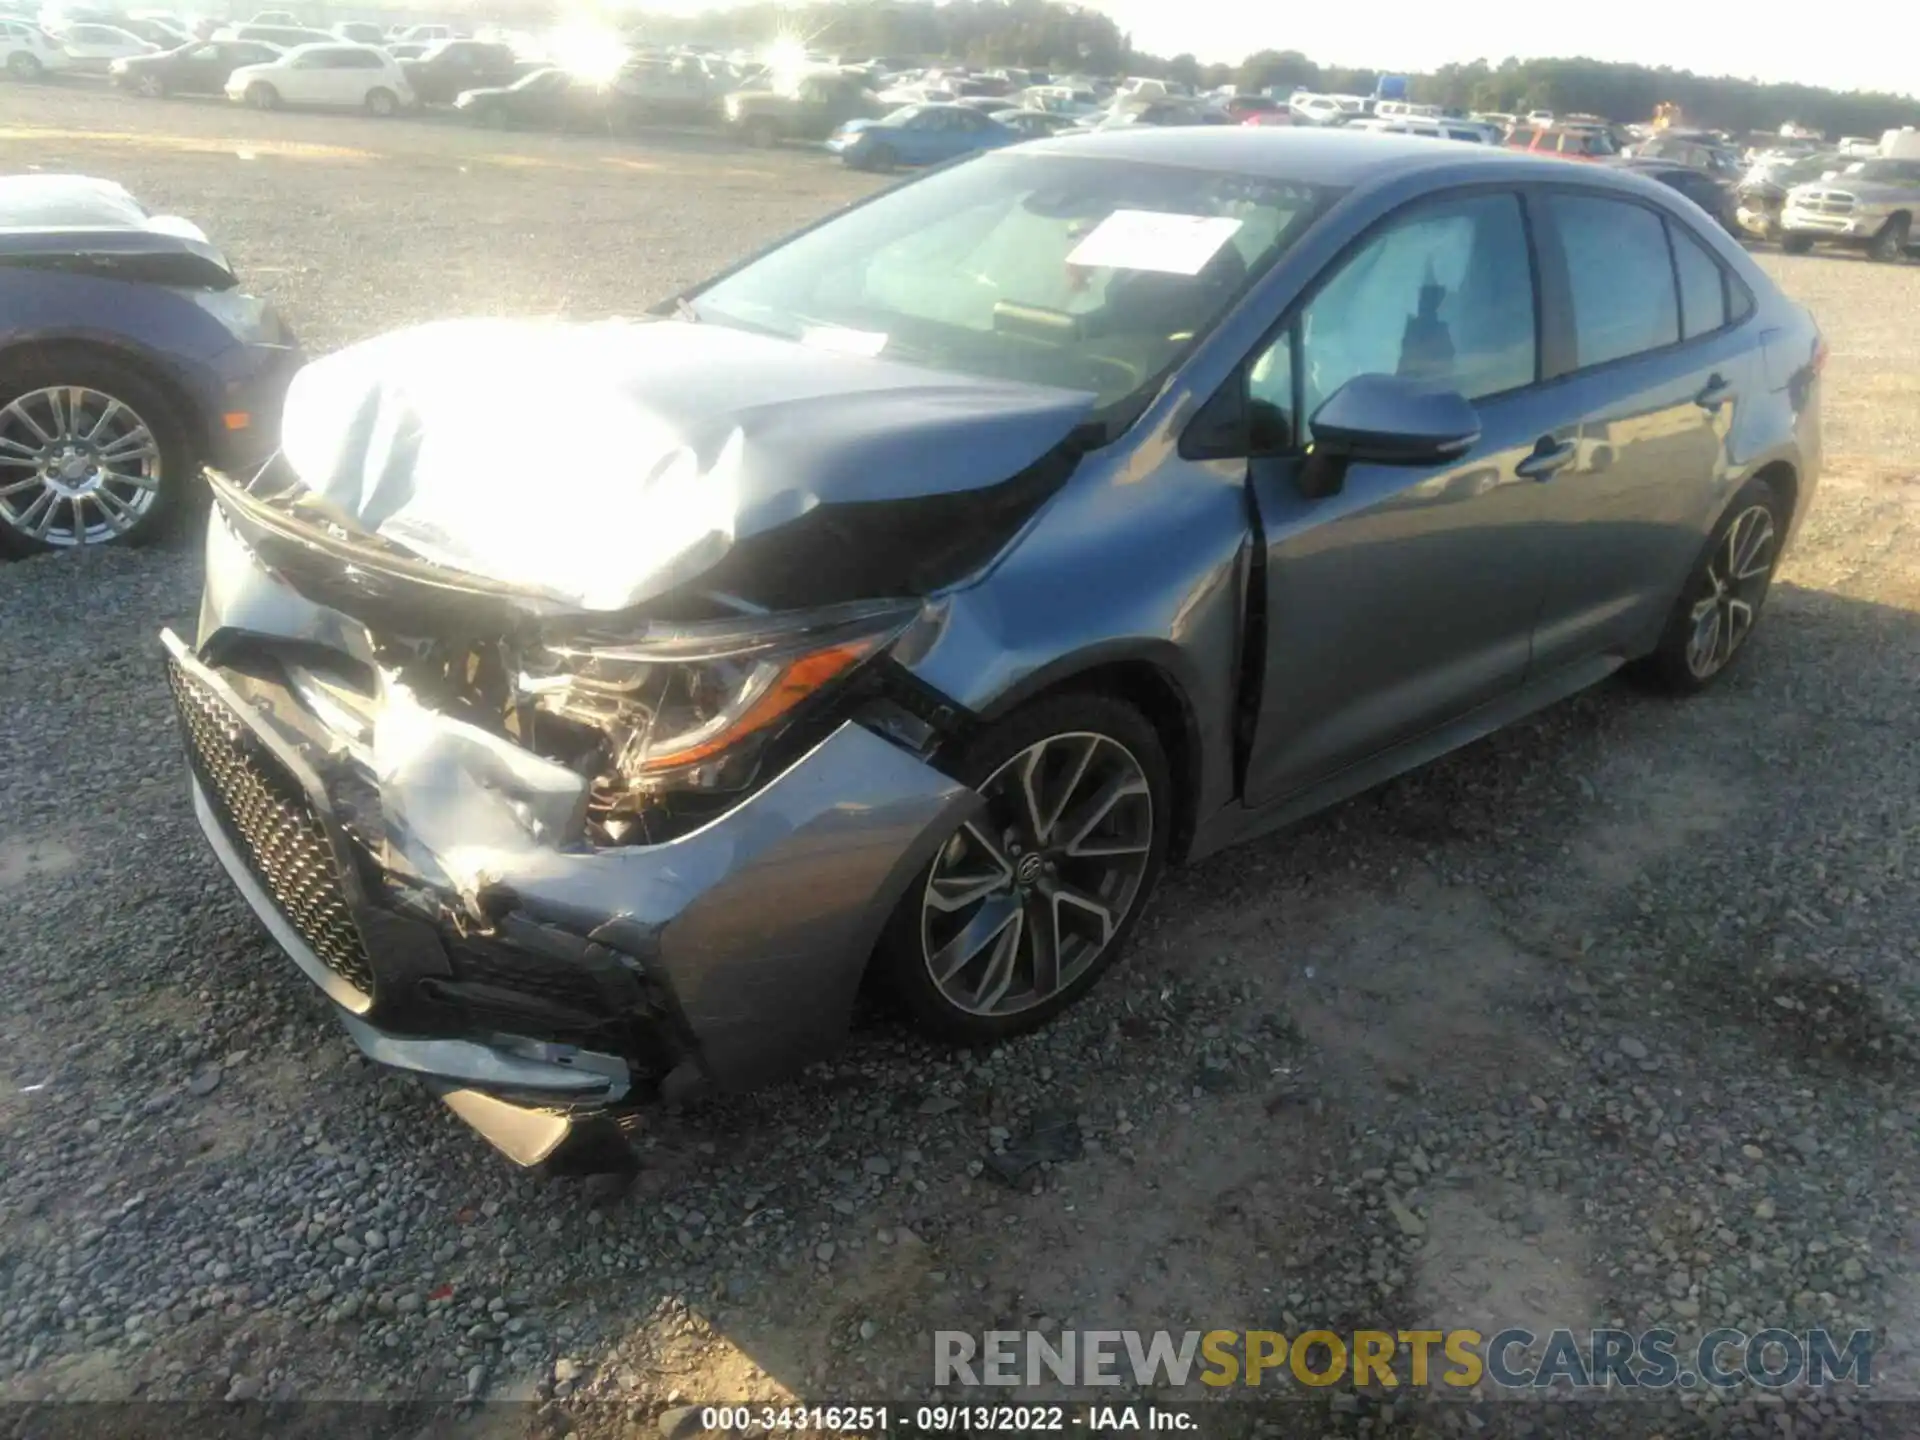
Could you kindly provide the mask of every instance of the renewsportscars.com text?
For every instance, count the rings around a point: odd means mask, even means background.
[[[1051,1383],[1079,1386],[1230,1386],[1475,1387],[1485,1382],[1504,1389],[1647,1389],[1754,1385],[1775,1389],[1803,1383],[1818,1387],[1846,1381],[1864,1389],[1872,1384],[1873,1332],[1860,1330],[1841,1338],[1825,1330],[1716,1330],[1689,1344],[1673,1330],[1556,1329],[1543,1335],[1519,1327],[1488,1334],[1471,1329],[1306,1331],[1292,1337],[1274,1331],[1064,1331],[1052,1336],[1038,1331],[934,1332],[934,1385],[1031,1387]]]

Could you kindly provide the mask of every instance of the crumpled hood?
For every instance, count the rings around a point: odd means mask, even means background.
[[[310,363],[291,385],[282,426],[282,459],[307,504],[351,535],[371,536],[432,565],[522,588],[578,612],[624,611],[724,564],[748,540],[801,526],[824,543],[813,563],[833,564],[833,537],[863,552],[887,547],[887,527],[838,522],[883,519],[889,505],[946,499],[944,530],[974,514],[1002,527],[1036,508],[1036,486],[1022,485],[1018,515],[986,496],[1041,469],[1053,476],[1047,494],[1071,468],[1071,437],[1096,402],[1093,395],[945,373],[704,323],[460,320],[397,331]],[[803,556],[767,557],[790,569]]]

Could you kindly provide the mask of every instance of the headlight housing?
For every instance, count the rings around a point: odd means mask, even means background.
[[[537,731],[544,717],[596,733],[605,772],[596,780],[596,797],[610,813],[636,812],[665,792],[736,791],[752,782],[767,742],[900,634],[919,612],[918,602],[862,602],[801,613],[679,625],[654,625],[634,638],[556,642],[522,651],[513,684],[518,705],[532,710],[531,725]]]

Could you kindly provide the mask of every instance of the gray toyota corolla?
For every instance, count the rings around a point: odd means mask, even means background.
[[[1628,667],[1673,693],[1704,688],[1742,653],[1818,475],[1820,334],[1710,218],[1672,190],[1632,174],[1413,138],[1230,128],[1112,132],[991,153],[884,191],[670,302],[644,323],[449,322],[391,334],[312,363],[293,383],[277,458],[256,474],[218,477],[198,638],[165,637],[201,824],[236,886],[371,1057],[422,1076],[466,1119],[523,1164],[591,1155],[647,1099],[758,1084],[832,1050],[863,979],[883,983],[918,1024],[947,1040],[984,1044],[1044,1022],[1109,969],[1167,863],[1204,854],[1330,804]]]

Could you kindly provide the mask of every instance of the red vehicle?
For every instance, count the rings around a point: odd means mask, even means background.
[[[1618,155],[1618,148],[1607,130],[1597,127],[1550,126],[1537,128],[1517,125],[1509,134],[1506,147],[1538,154],[1556,154],[1562,158],[1586,162],[1606,160]]]
[[[1284,108],[1268,111],[1257,111],[1245,116],[1239,123],[1248,126],[1292,126],[1295,122],[1290,112]]]
[[[1255,117],[1277,113],[1285,114],[1285,106],[1268,96],[1257,94],[1241,94],[1229,97],[1222,104],[1222,108],[1233,120],[1247,124]]]

